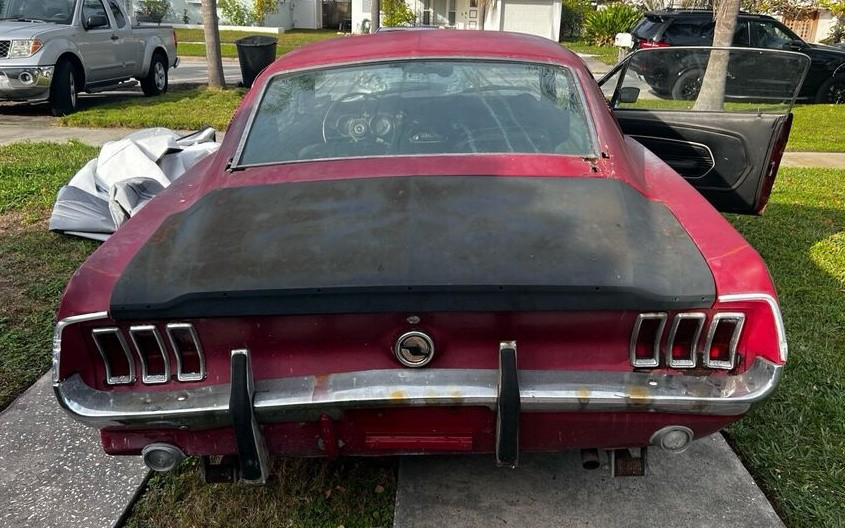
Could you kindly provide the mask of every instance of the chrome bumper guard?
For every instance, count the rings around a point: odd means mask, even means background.
[[[638,372],[551,371],[517,370],[519,412],[616,412],[635,411],[711,415],[739,415],[774,392],[784,368],[759,357],[745,373],[734,376],[702,376],[654,374]],[[424,368],[364,371],[261,381],[255,381],[253,404],[255,418],[261,424],[295,421],[317,421],[323,414],[339,419],[344,410],[373,408],[482,406],[497,410],[500,371],[491,369],[432,369]],[[77,420],[94,427],[174,428],[196,430],[232,426],[229,409],[231,389],[230,384],[189,388],[160,392],[122,392],[100,391],[87,386],[77,374],[53,384],[59,403]]]

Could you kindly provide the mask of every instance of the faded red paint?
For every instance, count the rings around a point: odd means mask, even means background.
[[[664,203],[685,227],[710,266],[719,295],[755,292],[776,295],[766,267],[759,255],[692,186],[636,141],[625,139],[591,74],[579,58],[555,43],[525,35],[464,31],[398,32],[325,41],[288,54],[262,73],[234,117],[219,152],[194,167],[122,227],[118,233],[100,247],[72,277],[60,307],[59,318],[108,310],[113,287],[126,266],[168,216],[186,209],[207,192],[219,188],[303,181],[400,176],[507,176],[612,178],[624,181],[650,199]],[[541,61],[571,68],[581,83],[604,156],[595,163],[579,158],[544,155],[487,155],[402,157],[303,162],[245,169],[232,173],[225,170],[235,151],[257,97],[271,76],[293,70],[362,62],[437,56]],[[195,321],[208,357],[209,378],[193,386],[228,382],[229,349],[249,343],[259,378],[325,374],[364,369],[398,368],[389,351],[393,338],[407,328],[406,314],[231,319]],[[426,314],[421,324],[444,350],[461,350],[460,354],[440,353],[432,366],[443,368],[496,368],[496,345],[500,339],[518,340],[521,368],[592,370],[628,370],[627,343],[634,313],[508,314]],[[268,425],[264,432],[272,451],[319,456],[316,440],[329,431],[344,442],[343,454],[372,454],[463,450],[468,445],[476,452],[493,451],[494,416],[487,408],[349,411],[342,421]],[[625,412],[621,413],[556,413],[523,415],[521,449],[543,451],[580,447],[645,446],[651,433],[666,425],[682,423],[704,436],[739,418]],[[102,431],[103,444],[110,454],[136,454],[151,441],[170,441],[192,454],[234,453],[234,440],[230,430],[195,432],[159,430],[155,431]],[[61,369],[63,377],[79,371],[90,385],[102,388],[99,362],[82,332],[87,325],[77,325],[66,332]],[[757,350],[774,362],[781,362],[772,343],[774,324],[769,314],[749,322],[740,350]],[[140,387],[146,391],[172,390],[175,383]],[[139,387],[113,387],[112,391],[133,391]],[[587,342],[590,354],[583,354]]]

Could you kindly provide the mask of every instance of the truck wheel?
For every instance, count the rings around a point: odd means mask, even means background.
[[[701,87],[704,72],[701,70],[690,70],[679,76],[672,88],[671,95],[673,100],[678,100],[693,101],[697,99]]]
[[[816,102],[823,104],[845,104],[845,76],[840,76],[831,78],[824,82],[817,93]]]
[[[57,117],[67,115],[76,111],[78,99],[78,79],[73,65],[70,61],[64,60],[56,64],[53,77],[50,88],[49,96],[48,100],[52,115]]]
[[[160,95],[166,93],[168,86],[168,67],[166,59],[161,53],[155,53],[152,58],[147,76],[140,80],[143,92],[146,96],[151,96]]]

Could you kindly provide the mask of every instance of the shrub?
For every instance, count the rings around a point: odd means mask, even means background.
[[[161,23],[163,19],[167,16],[171,9],[169,0],[143,0],[140,4],[140,10],[142,14],[152,22]]]
[[[223,14],[223,18],[230,24],[238,26],[248,26],[254,24],[253,11],[238,0],[218,0],[218,6]]]
[[[254,0],[253,11],[253,18],[258,25],[263,25],[267,15],[271,14],[276,12],[278,7],[277,0]]]
[[[583,31],[584,22],[588,14],[592,12],[592,8],[588,0],[562,0],[561,13],[561,27],[560,38],[580,38]]]
[[[584,27],[586,39],[595,45],[606,46],[612,45],[616,34],[631,31],[642,17],[641,11],[624,4],[614,4],[603,10],[592,12],[587,16]]]
[[[414,25],[416,17],[411,8],[406,4],[404,0],[381,0],[381,7],[382,17],[381,21],[382,25],[390,27],[405,26]]]

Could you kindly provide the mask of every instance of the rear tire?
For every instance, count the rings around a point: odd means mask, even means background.
[[[704,72],[701,70],[689,70],[679,76],[672,87],[671,94],[673,100],[695,101],[697,98],[701,88]]]
[[[149,70],[147,76],[140,80],[143,92],[145,96],[154,96],[163,94],[167,92],[169,80],[168,64],[165,56],[160,53],[155,53],[152,57]]]
[[[822,104],[845,104],[845,76],[831,77],[821,85],[816,97],[816,102]]]
[[[78,100],[79,80],[72,63],[67,60],[63,60],[56,64],[53,77],[50,88],[48,102],[53,116],[60,117],[74,113],[77,109]]]

